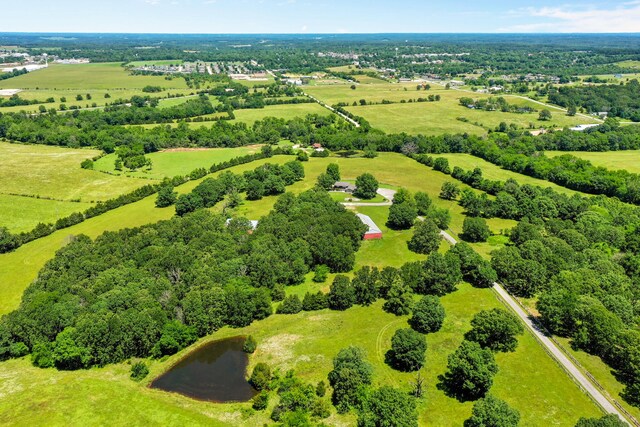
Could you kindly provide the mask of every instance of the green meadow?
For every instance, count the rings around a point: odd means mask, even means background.
[[[25,99],[36,99],[43,102],[48,98],[53,97],[56,102],[43,104],[47,109],[54,108],[58,109],[62,102],[60,98],[67,98],[64,103],[67,107],[76,106],[83,108],[91,107],[94,102],[98,106],[102,106],[117,99],[128,99],[135,95],[150,95],[141,91],[147,85],[163,87],[163,96],[168,93],[179,94],[186,94],[191,93],[183,78],[173,78],[169,80],[161,76],[134,76],[118,63],[92,63],[90,64],[50,64],[48,68],[39,70],[10,79],[0,81],[0,89],[21,89],[19,96]],[[38,111],[39,105],[4,107],[0,111],[25,111],[29,112]],[[76,95],[82,95],[83,100],[76,100]],[[91,94],[91,100],[87,99],[86,94]],[[105,98],[105,94],[109,94],[111,98]]]
[[[593,165],[603,167],[612,170],[626,170],[633,173],[640,173],[640,150],[624,150],[622,151],[594,152],[589,152],[573,151],[569,152],[555,151],[549,151],[545,152],[545,155],[552,157],[568,154],[590,161]]]
[[[81,169],[80,164],[83,160],[92,158],[101,153],[97,150],[89,149],[74,149],[28,144],[16,144],[0,142],[0,194],[14,194],[56,199],[66,201],[72,201],[93,202],[107,200],[149,183],[145,180],[125,177],[112,176],[95,171]]]
[[[470,97],[476,99],[485,99],[494,95],[478,93],[464,90],[447,89],[434,83],[429,91],[416,90],[417,83],[387,83],[379,81],[375,83],[357,85],[355,90],[345,83],[326,85],[319,84],[305,87],[305,91],[330,105],[342,102],[350,105],[345,108],[354,114],[366,118],[374,127],[389,133],[405,132],[415,134],[436,135],[446,133],[471,133],[481,135],[486,134],[487,130],[496,128],[500,123],[514,124],[520,128],[533,128],[564,127],[582,123],[590,123],[589,119],[578,116],[570,117],[563,112],[549,107],[545,107],[530,100],[508,95],[503,95],[508,102],[515,105],[531,107],[539,111],[545,108],[551,108],[553,118],[549,121],[538,121],[538,112],[528,113],[516,113],[496,111],[485,111],[468,108],[459,104],[460,97]],[[420,97],[425,98],[431,95],[440,95],[441,100],[433,102],[414,102]],[[364,100],[375,105],[360,105],[360,100]],[[382,104],[383,100],[391,101],[393,104]]]
[[[134,177],[141,177],[153,179],[159,179],[181,175],[186,175],[195,169],[203,167],[207,169],[213,164],[223,162],[231,159],[237,157],[255,153],[259,150],[259,146],[246,146],[234,148],[198,148],[190,149],[186,148],[165,150],[160,152],[150,153],[145,155],[152,161],[152,168],[148,170],[129,171],[124,173],[124,175]],[[106,171],[110,173],[120,173],[115,168],[116,154],[109,154],[96,161],[93,168],[98,171]]]
[[[370,307],[355,307],[343,312],[325,310],[294,315],[275,315],[244,328],[225,328],[202,339],[193,346],[165,360],[151,362],[151,375],[141,384],[130,381],[128,363],[72,372],[36,369],[25,359],[0,362],[0,413],[7,415],[13,425],[35,425],[46,419],[48,425],[82,424],[87,425],[122,424],[121,414],[135,406],[136,410],[126,421],[126,425],[147,425],[154,422],[172,425],[229,425],[252,426],[265,424],[269,412],[256,412],[250,409],[250,403],[216,404],[198,401],[145,387],[153,377],[165,371],[191,349],[205,342],[230,336],[252,334],[259,340],[258,350],[251,358],[250,365],[263,361],[283,370],[294,369],[304,379],[311,382],[326,380],[332,358],[340,348],[353,344],[364,347],[374,368],[375,385],[388,384],[408,390],[415,375],[392,370],[383,361],[394,331],[406,325],[407,316],[399,317],[383,312],[379,301]],[[598,416],[599,410],[545,352],[529,333],[520,337],[517,352],[496,355],[500,370],[491,391],[521,412],[523,426],[573,426],[580,416]],[[421,371],[426,387],[426,395],[419,403],[420,425],[460,425],[470,414],[472,403],[460,403],[437,388],[438,378],[446,369],[446,358],[460,343],[473,315],[480,310],[502,306],[493,291],[461,284],[456,292],[441,298],[447,314],[442,331],[428,335],[427,365]],[[21,246],[16,252],[0,255],[0,283],[6,284],[0,290],[0,313],[7,313],[16,307],[24,290],[44,264],[73,235],[86,234],[93,238],[106,231],[142,225],[170,218],[174,207],[159,209],[154,207],[155,195]],[[463,220],[462,209],[455,203],[437,198],[442,183],[452,179],[399,154],[382,153],[376,158],[313,158],[304,163],[306,178],[290,187],[289,191],[300,192],[312,187],[317,177],[329,163],[338,162],[343,179],[350,180],[367,171],[373,171],[382,185],[429,192],[436,206],[450,208],[453,218],[451,228],[454,234],[460,234]],[[383,240],[364,242],[357,256],[357,265],[399,266],[406,262],[425,258],[407,251],[406,242],[411,236],[411,231],[391,231],[385,225],[389,207],[364,206],[355,209],[371,216],[383,230]],[[276,198],[268,197],[256,202],[244,201],[235,214],[257,219],[270,210]],[[279,156],[230,169],[238,174],[266,162],[283,163],[293,158],[286,156]],[[303,294],[306,290],[325,289],[329,284],[314,284],[308,280],[305,284],[289,288],[288,292]],[[326,422],[331,425],[354,425],[354,415],[340,416],[334,414]],[[512,221],[490,220],[494,232],[513,226]],[[177,188],[180,193],[190,191],[199,181],[193,181]],[[174,158],[174,162],[192,165],[192,159]]]
[[[39,223],[54,223],[58,219],[69,215],[75,212],[82,212],[93,205],[89,203],[75,202],[42,199],[31,197],[0,194],[0,227],[7,227],[11,233],[27,232],[31,230]]]

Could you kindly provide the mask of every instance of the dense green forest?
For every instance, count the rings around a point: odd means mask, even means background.
[[[0,326],[0,348],[4,357],[32,351],[35,365],[73,369],[116,362],[135,356],[145,357],[172,354],[204,335],[212,332],[224,325],[243,326],[270,315],[272,298],[281,293],[277,286],[300,283],[307,272],[316,265],[328,265],[333,272],[351,270],[365,228],[354,214],[332,200],[326,192],[314,189],[298,196],[287,194],[279,199],[271,213],[262,219],[253,234],[248,220],[235,218],[226,226],[224,216],[214,215],[204,210],[144,227],[106,233],[94,241],[78,235],[49,261],[36,280],[25,292],[20,308],[2,319]],[[226,182],[230,177],[218,179]]]
[[[606,112],[610,116],[640,122],[640,83],[634,79],[626,84],[612,85],[570,86],[560,87],[549,92],[549,101],[553,103],[567,108],[572,106],[582,108],[588,113]]]

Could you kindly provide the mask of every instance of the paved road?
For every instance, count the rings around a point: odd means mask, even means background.
[[[359,128],[360,124],[356,121],[344,114],[338,111],[332,107],[313,96],[307,93],[303,92],[303,94],[322,106],[326,108],[332,112],[338,115],[347,121],[352,124],[357,128]]]
[[[548,351],[580,385],[607,413],[615,414],[623,420],[628,422],[618,409],[606,398],[566,356],[556,345],[553,341],[540,331],[526,312],[521,307],[517,301],[498,283],[494,283],[494,289],[498,295],[521,319],[538,340]],[[454,245],[457,243],[456,239],[446,232],[442,230],[440,233],[445,240]]]

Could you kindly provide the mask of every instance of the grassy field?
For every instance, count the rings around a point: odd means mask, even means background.
[[[309,114],[328,115],[332,113],[330,111],[316,103],[303,103],[301,104],[295,104],[273,105],[267,106],[261,109],[243,109],[234,111],[235,119],[230,123],[245,123],[250,126],[256,121],[269,117],[283,118],[287,120],[292,119],[297,117],[302,118]],[[189,128],[211,127],[217,122],[212,120],[210,121],[202,121],[184,122]],[[226,117],[227,113],[214,113],[200,117],[206,118],[209,117]],[[159,126],[158,124],[146,124],[142,125],[134,125],[146,128],[151,128]],[[167,126],[178,127],[178,122],[166,123]]]
[[[0,291],[0,315],[12,310],[16,307],[25,288],[35,277],[44,264],[63,245],[70,235],[86,234],[94,238],[107,230],[112,230],[152,223],[173,216],[173,208],[161,209],[154,208],[155,195],[137,202],[117,209],[69,228],[58,231],[49,236],[24,245],[14,252],[0,255],[0,283],[5,284]],[[437,196],[443,183],[452,179],[448,176],[430,169],[402,155],[393,153],[382,153],[376,159],[354,158],[312,158],[304,164],[306,179],[289,187],[287,191],[300,192],[313,187],[318,175],[325,170],[328,163],[337,163],[340,167],[343,179],[351,180],[363,173],[374,170],[378,180],[386,186],[397,187],[405,187],[412,191],[424,191],[431,195],[434,205],[449,209],[452,214],[451,231],[455,236],[461,233],[463,220],[462,209],[457,203],[440,199]],[[269,212],[277,197],[267,197],[257,202],[246,202],[238,208],[237,215],[253,219],[258,219]],[[293,159],[288,156],[278,156],[273,158],[250,163],[230,169],[237,173],[253,169],[263,163],[284,163]],[[487,221],[494,232],[513,227],[515,221],[496,219],[492,219]],[[366,242],[381,259],[388,247],[376,248],[380,243]],[[482,253],[486,255],[496,244],[487,243],[474,246]],[[177,188],[179,192],[190,191],[199,181],[191,181]],[[372,214],[382,227],[386,221],[386,214]],[[402,264],[402,257],[413,255],[407,252],[390,261],[395,264]],[[400,244],[393,239],[382,239],[397,249]],[[367,256],[365,251],[359,255],[373,259],[375,255]],[[403,232],[403,239],[409,239],[407,232]],[[402,170],[401,174],[396,172]]]
[[[161,60],[139,61],[134,61],[127,63],[127,66],[139,67],[144,66],[157,65],[155,66],[168,65],[178,65],[183,63],[185,61],[178,59],[174,59],[176,60]]]
[[[623,169],[633,173],[640,173],[640,150],[626,150],[624,151],[592,152],[587,152],[573,151],[569,152],[555,151],[548,151],[544,154],[550,157],[554,157],[565,154],[569,154],[589,161],[596,166],[600,166],[612,170],[619,170]]]
[[[577,359],[580,364],[590,373],[594,376],[599,383],[630,413],[637,419],[640,419],[640,409],[636,407],[629,405],[620,395],[624,387],[615,377],[610,368],[598,357],[579,350],[574,350],[571,346],[570,339],[557,337],[556,340],[560,342],[564,349]]]
[[[0,142],[0,194],[15,194],[53,198],[67,201],[74,200],[80,200],[86,202],[105,200],[130,191],[149,183],[145,180],[123,177],[112,176],[94,171],[82,169],[80,165],[81,161],[98,155],[100,151],[89,149],[72,149],[39,145],[16,144]]]
[[[118,63],[98,63],[94,64],[75,64],[71,65],[51,64],[48,68],[40,70],[0,82],[0,88],[23,89],[19,96],[25,99],[36,99],[43,102],[50,97],[55,98],[55,103],[43,104],[47,109],[59,107],[61,96],[66,98],[65,105],[70,106],[76,105],[84,108],[95,103],[100,106],[120,98],[127,99],[134,95],[149,95],[141,91],[143,87],[149,85],[162,87],[164,92],[186,94],[191,92],[182,78],[174,78],[168,80],[161,76],[132,76]],[[11,107],[0,108],[0,111],[37,111],[39,105]],[[75,100],[78,94],[85,98],[80,101]],[[91,94],[92,100],[85,99],[87,93]],[[105,98],[106,93],[110,94],[111,98]]]
[[[53,200],[39,199],[31,197],[19,196],[0,194],[0,227],[7,227],[9,231],[14,233],[30,231],[39,223],[54,223],[58,218],[65,217],[72,213],[83,211],[93,205],[89,203],[68,202]]]
[[[477,166],[483,171],[483,177],[492,180],[499,180],[504,181],[508,179],[515,179],[518,183],[539,186],[544,188],[549,187],[560,193],[573,194],[578,192],[558,185],[550,182],[514,172],[504,169],[485,160],[468,154],[462,154],[458,153],[450,154],[434,154],[433,157],[443,157],[448,159],[451,168],[457,166],[467,170],[472,170]]]
[[[466,108],[459,104],[459,98],[466,95],[456,91],[443,91],[441,101],[436,102],[408,103],[346,107],[349,111],[368,120],[374,128],[378,128],[388,133],[394,133],[405,132],[415,134],[437,135],[445,133],[461,133],[466,132],[480,135],[486,133],[487,129],[494,129],[502,122],[515,125],[519,128],[565,127],[581,123],[589,123],[588,119],[580,117],[570,117],[561,112],[552,111],[553,118],[549,121],[538,121],[538,113],[505,113],[498,111],[485,111]],[[529,104],[527,100],[513,99],[508,102],[519,105]],[[538,105],[537,110],[544,108]],[[467,120],[462,122],[459,118]]]
[[[48,425],[79,424],[88,425],[125,424],[121,415],[133,406],[137,409],[126,421],[126,425],[147,425],[154,422],[172,425],[261,425],[268,421],[266,413],[254,413],[248,404],[213,404],[191,400],[182,396],[149,389],[128,379],[129,365],[123,364],[74,372],[34,369],[25,359],[0,363],[0,411],[14,425],[37,425],[46,419]],[[355,307],[344,312],[322,311],[289,316],[275,315],[242,329],[225,328],[199,342],[243,334],[253,334],[259,340],[259,347],[250,363],[265,361],[284,370],[293,367],[305,380],[316,382],[326,378],[333,357],[340,348],[353,344],[364,347],[375,370],[375,385],[390,384],[407,390],[414,375],[395,371],[384,365],[383,358],[395,329],[406,326],[406,317],[397,317],[383,312],[379,302],[370,307]],[[572,427],[580,416],[597,416],[598,409],[545,353],[532,336],[522,336],[517,352],[498,355],[499,371],[492,392],[522,412],[522,426],[555,425]],[[0,255],[0,284],[0,315],[16,308],[23,291],[47,260],[73,235],[82,233],[95,237],[105,231],[151,223],[173,216],[173,208],[157,209],[152,196],[25,245],[12,253]],[[421,425],[460,425],[470,414],[472,403],[459,403],[436,388],[437,376],[445,372],[446,358],[460,343],[473,315],[480,310],[501,305],[491,289],[477,289],[464,284],[455,292],[441,299],[448,314],[442,331],[428,336],[427,366],[421,371],[427,388],[426,396],[419,404]],[[352,179],[366,171],[373,171],[382,184],[430,192],[436,205],[450,208],[453,214],[452,230],[457,233],[461,232],[462,214],[457,204],[436,198],[442,183],[451,178],[423,166],[401,155],[388,153],[373,159],[313,158],[305,164],[306,179],[289,188],[294,193],[312,187],[318,174],[331,162],[339,163],[343,179]],[[357,265],[400,266],[405,262],[425,258],[407,251],[406,244],[412,232],[388,230],[384,225],[389,207],[357,207],[359,211],[371,216],[383,230],[383,240],[365,242],[357,255]],[[256,219],[268,212],[276,198],[269,197],[257,202],[244,202],[237,214]],[[252,169],[264,162],[288,162],[292,157],[279,156],[233,168],[234,173]],[[165,361],[152,361],[152,377],[164,371],[182,355],[177,355]],[[354,425],[354,416],[333,416],[326,422],[330,425]],[[311,286],[314,290],[328,285],[306,284],[288,290],[302,294]],[[185,192],[197,185],[197,181],[178,187],[179,192]],[[494,230],[513,222],[491,223]]]
[[[434,135],[445,133],[467,132],[477,134],[484,134],[488,128],[494,129],[502,122],[516,125],[520,128],[560,127],[590,122],[585,117],[570,117],[558,110],[552,110],[553,119],[549,121],[538,121],[538,112],[521,114],[490,111],[473,110],[460,105],[458,100],[462,97],[470,97],[476,99],[489,98],[491,95],[458,90],[449,90],[434,84],[429,91],[417,91],[415,83],[388,83],[380,82],[358,85],[354,91],[348,84],[318,85],[305,87],[306,92],[331,105],[341,102],[349,104],[348,110],[356,115],[364,117],[375,127],[390,133],[404,132]],[[545,107],[525,99],[506,95],[507,102],[515,105],[531,107],[539,111]],[[408,103],[409,100],[415,100],[420,97],[425,98],[429,95],[440,95],[441,100],[436,102]],[[360,103],[361,99],[378,104],[362,106],[352,106],[353,102]],[[395,102],[394,104],[380,104],[384,100]],[[467,122],[456,120],[464,117]]]
[[[66,425],[70,423],[88,425],[113,424],[124,425],[120,414],[133,406],[137,409],[126,421],[126,425],[146,425],[160,422],[166,425],[223,425],[256,426],[267,422],[268,412],[255,412],[249,409],[250,404],[213,404],[197,401],[178,395],[149,389],[128,379],[129,366],[125,364],[74,372],[33,369],[25,359],[0,363],[1,393],[0,410],[14,425],[39,425],[45,418],[48,425]],[[396,372],[383,363],[384,353],[390,346],[390,339],[397,328],[406,327],[406,318],[382,312],[380,301],[370,307],[355,307],[344,312],[324,311],[286,315],[275,315],[242,329],[225,328],[201,340],[194,347],[208,341],[236,335],[253,334],[258,340],[258,349],[251,359],[251,365],[263,361],[282,370],[293,369],[304,379],[314,383],[325,379],[331,367],[332,357],[344,346],[351,344],[364,347],[374,368],[374,386],[388,384],[407,390],[414,374]],[[530,335],[524,335],[516,352],[498,355],[499,372],[491,391],[521,412],[521,426],[573,426],[580,416],[596,416],[600,413],[595,406],[543,351]],[[447,315],[442,330],[428,336],[427,365],[420,371],[425,381],[426,395],[419,403],[420,425],[459,426],[470,414],[472,402],[460,403],[437,389],[437,376],[445,372],[446,356],[457,347],[473,315],[479,310],[496,307],[500,304],[490,290],[461,285],[458,290],[442,299]],[[176,362],[187,350],[162,362],[152,362],[150,380]],[[354,417],[334,415],[326,421],[330,425],[354,425]]]
[[[301,104],[272,105],[261,109],[245,109],[233,111],[236,117],[235,121],[245,123],[251,125],[256,121],[261,120],[267,117],[274,117],[287,119],[291,119],[295,117],[304,117],[308,114],[329,115],[329,111],[316,103],[305,103]]]
[[[259,150],[259,146],[247,146],[249,147],[227,148],[197,149],[179,149],[150,153],[146,155],[152,162],[152,168],[148,171],[125,172],[127,176],[159,179],[181,175],[185,175],[197,168],[203,167],[208,169],[211,165],[232,159],[236,157],[254,153]],[[115,154],[110,154],[99,159],[95,164],[94,168],[99,171],[107,171],[112,173],[116,173],[114,163],[116,158]]]

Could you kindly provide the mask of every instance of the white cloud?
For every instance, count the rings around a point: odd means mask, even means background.
[[[607,8],[597,7],[580,8],[574,5],[567,5],[555,7],[548,7],[536,8],[532,7],[509,11],[507,15],[511,18],[530,18],[536,21],[524,24],[516,24],[499,30],[502,31],[530,32],[539,31],[546,31],[568,33],[576,32],[601,33],[640,32],[640,0],[635,0],[620,4],[614,7]]]
[[[160,0],[144,0],[145,3],[149,5],[158,5],[160,2]]]

